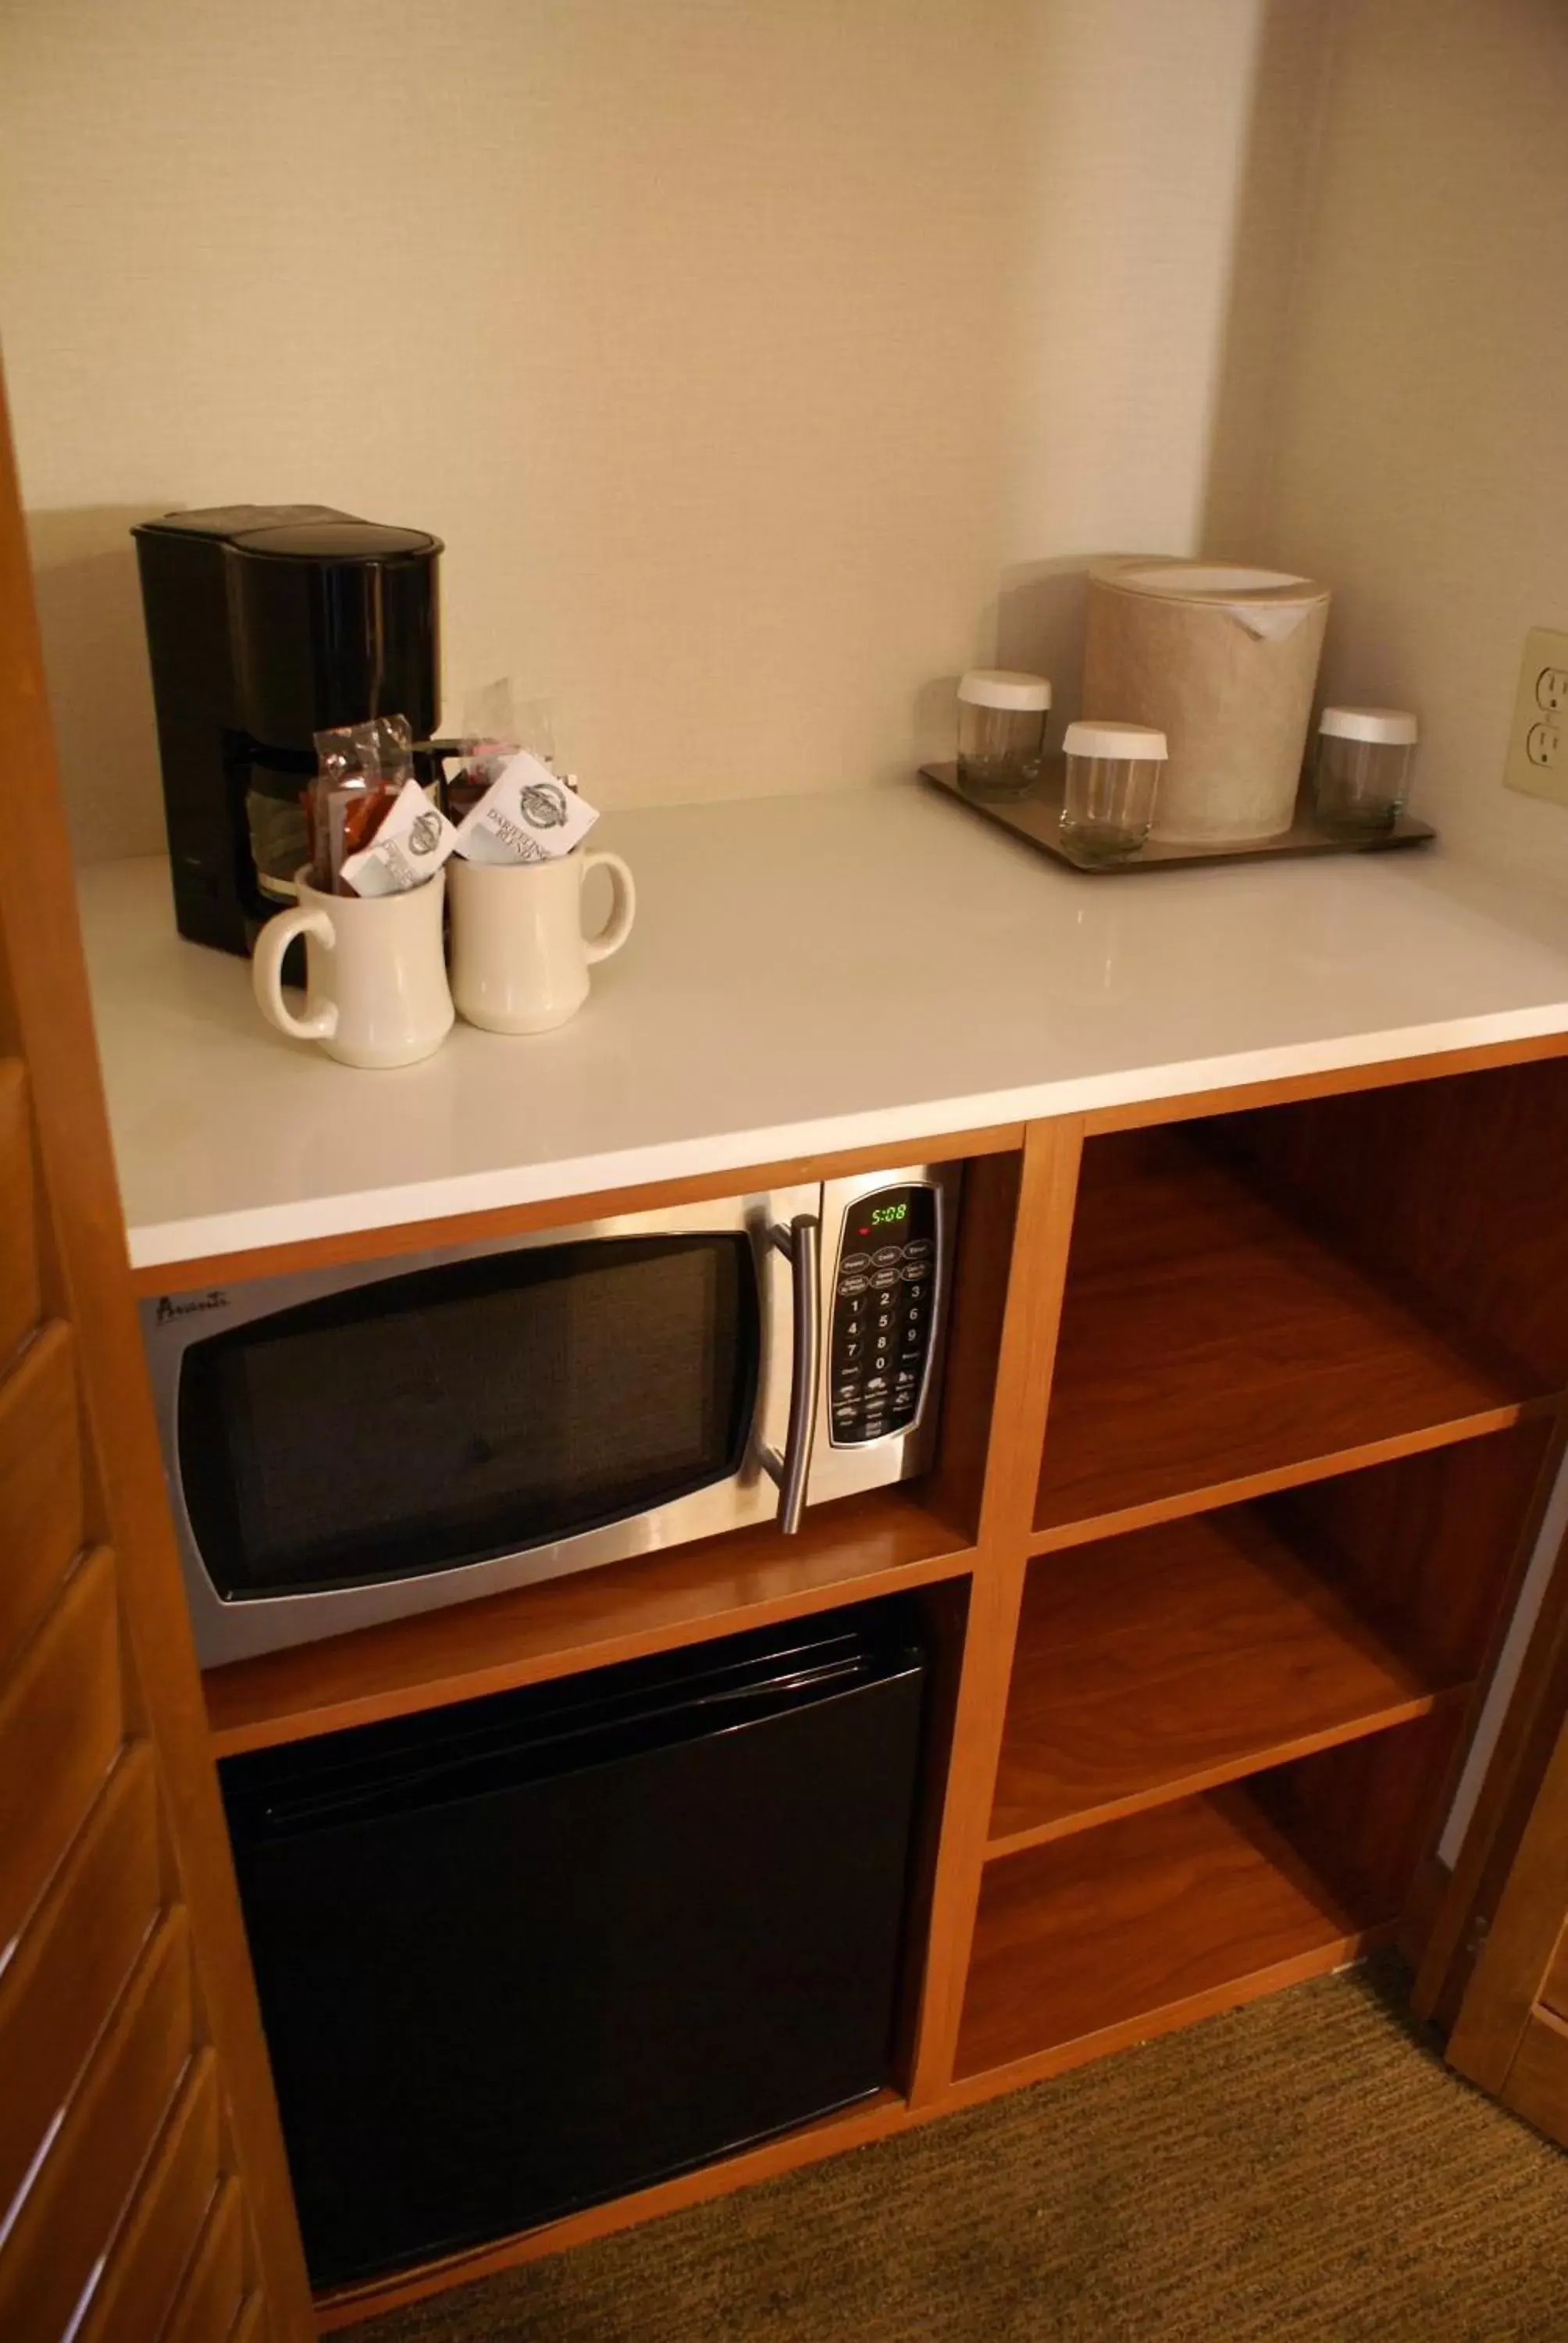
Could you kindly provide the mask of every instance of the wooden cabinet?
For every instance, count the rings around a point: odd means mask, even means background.
[[[1568,1261],[1545,1172],[1568,1106],[1563,1065],[1543,1062],[1087,1137],[1068,1250],[1060,1316],[951,2086],[953,2098],[979,2097],[1336,1964],[1401,1929],[1415,1942],[1437,1828],[1561,1446]]]
[[[940,1457],[925,1483],[815,1510],[795,1540],[764,1527],[210,1673],[206,1682],[214,1753],[236,1752],[609,1662],[902,1587],[919,1594],[938,1669],[898,2087],[882,2102],[626,2202],[324,2304],[328,2325],[974,2100],[1331,1967],[1396,1936],[1417,1951],[1442,1885],[1432,1851],[1563,1445],[1568,1359],[1568,1240],[1544,1169],[1568,1121],[1568,1061],[1543,1051],[1523,1061],[1455,1072],[1436,1062],[1392,1068],[1382,1085],[1173,1104],[1170,1123],[1060,1121],[983,1138],[968,1171]]]
[[[235,2333],[302,2343],[314,2321],[215,1779],[130,1286],[76,930],[64,824],[54,792],[25,546],[0,413],[0,681],[7,852],[0,862],[0,2332],[12,2343],[136,2343],[159,2336],[216,2343]]]

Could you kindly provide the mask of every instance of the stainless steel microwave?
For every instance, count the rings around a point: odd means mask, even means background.
[[[929,1461],[935,1427],[959,1178],[954,1166],[874,1173],[143,1302],[144,1328],[199,1656],[209,1666],[647,1553],[772,1517],[793,1532],[806,1506],[912,1475]]]

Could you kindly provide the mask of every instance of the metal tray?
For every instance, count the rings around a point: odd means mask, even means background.
[[[1035,793],[1019,799],[992,799],[976,796],[960,782],[955,764],[921,766],[920,777],[970,809],[1020,837],[1066,867],[1091,876],[1115,875],[1151,870],[1218,864],[1272,858],[1381,851],[1422,844],[1437,835],[1430,826],[1402,814],[1392,830],[1363,838],[1347,838],[1319,827],[1304,788],[1290,830],[1267,839],[1231,844],[1178,844],[1151,840],[1134,854],[1106,862],[1081,854],[1062,840],[1060,829],[1063,780],[1060,759],[1049,765]]]

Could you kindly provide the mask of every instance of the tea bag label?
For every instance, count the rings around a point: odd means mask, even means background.
[[[360,897],[377,897],[407,890],[422,884],[441,867],[456,845],[457,833],[449,820],[428,800],[417,779],[407,781],[378,829],[371,844],[343,860],[341,876]]]
[[[456,850],[467,860],[481,863],[510,864],[540,862],[563,858],[573,850],[598,819],[598,812],[538,759],[526,749],[509,759],[478,803],[465,817],[456,831]]]

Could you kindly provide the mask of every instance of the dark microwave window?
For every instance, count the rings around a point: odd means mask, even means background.
[[[662,1504],[733,1473],[743,1458],[755,1400],[759,1318],[754,1268],[744,1235],[598,1240],[518,1252],[411,1273],[283,1312],[193,1345],[180,1383],[178,1446],[182,1488],[199,1550],[218,1593],[228,1599],[349,1586],[470,1563],[557,1540]]]

